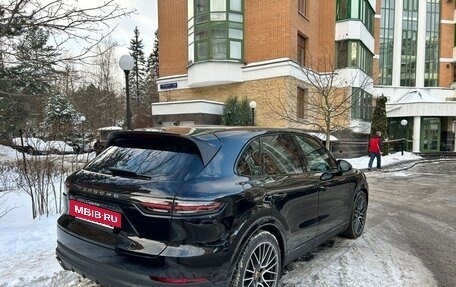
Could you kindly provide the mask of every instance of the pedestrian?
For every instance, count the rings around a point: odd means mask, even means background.
[[[368,151],[370,159],[368,165],[368,170],[371,171],[374,159],[376,159],[377,169],[381,169],[381,156],[382,154],[381,149],[383,145],[382,138],[381,140],[381,135],[382,135],[380,131],[377,131],[374,136],[372,136],[369,140],[368,147]]]

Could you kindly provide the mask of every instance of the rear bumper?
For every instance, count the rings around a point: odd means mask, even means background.
[[[131,258],[127,256],[117,254],[114,250],[91,243],[87,242],[69,234],[58,225],[58,239],[56,251],[56,258],[64,269],[76,272],[85,277],[90,279],[103,286],[118,287],[154,287],[187,286],[202,287],[227,286],[227,273],[230,269],[228,262],[222,262],[223,254],[201,256],[193,258],[179,258],[167,257],[145,258]],[[177,284],[161,282],[151,279],[154,276],[162,278],[206,278],[209,280],[201,283]]]

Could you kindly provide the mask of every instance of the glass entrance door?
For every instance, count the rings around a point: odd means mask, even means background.
[[[423,118],[422,121],[421,131],[420,148],[421,152],[436,152],[440,150],[440,141],[441,125],[440,118]]]

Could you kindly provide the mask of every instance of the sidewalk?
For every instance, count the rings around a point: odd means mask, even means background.
[[[405,152],[402,156],[401,152],[397,152],[382,157],[382,171],[387,172],[406,170],[411,168],[417,164],[424,163],[428,163],[444,161],[456,161],[456,157],[425,158],[419,155],[415,154],[411,152]],[[370,157],[366,156],[356,158],[344,159],[351,163],[353,167],[363,171],[367,173],[369,158]],[[373,168],[372,171],[375,171],[376,161],[374,160]]]

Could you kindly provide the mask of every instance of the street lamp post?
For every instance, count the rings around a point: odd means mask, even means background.
[[[249,104],[249,106],[251,109],[251,125],[254,126],[255,124],[255,118],[254,120],[255,115],[254,113],[256,106],[257,108],[257,103],[255,101],[251,101]]]
[[[402,133],[401,150],[401,154],[403,157],[404,152],[405,138],[405,126],[407,125],[408,121],[406,119],[402,119],[400,123],[401,123],[402,129]]]
[[[126,55],[122,55],[119,61],[119,67],[123,70],[125,74],[126,88],[126,126],[127,130],[131,130],[131,112],[130,108],[129,89],[129,82],[128,77],[129,73],[134,67],[134,58],[127,54]]]

